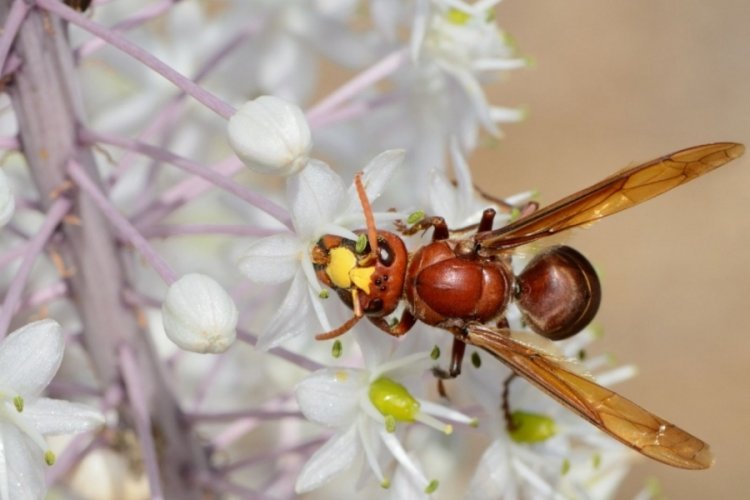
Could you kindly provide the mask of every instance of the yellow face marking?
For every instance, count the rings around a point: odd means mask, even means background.
[[[367,267],[358,267],[356,255],[350,249],[343,247],[337,247],[330,250],[329,255],[329,262],[326,268],[326,273],[336,287],[343,289],[350,289],[352,284],[369,295],[370,289],[371,276],[375,271],[375,266]]]
[[[349,274],[352,281],[358,288],[362,290],[369,295],[370,291],[370,285],[372,276],[375,271],[375,266],[363,268],[360,267],[353,269]]]
[[[351,280],[349,274],[356,266],[356,256],[349,249],[342,247],[337,247],[330,250],[329,254],[330,258],[330,262],[326,268],[326,273],[329,277],[334,285],[339,288],[346,289],[351,288]]]

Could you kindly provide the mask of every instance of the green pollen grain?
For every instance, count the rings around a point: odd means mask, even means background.
[[[425,213],[421,209],[410,214],[407,218],[407,224],[412,225],[417,223],[424,219]]]
[[[385,418],[385,426],[387,433],[391,433],[395,432],[396,428],[396,418],[391,415],[387,415]]]
[[[569,471],[571,467],[571,463],[570,462],[567,458],[563,460],[561,468],[561,475],[566,475]]]
[[[357,239],[356,243],[355,244],[355,251],[357,254],[361,254],[365,251],[367,244],[367,236],[364,234],[360,234]]]
[[[320,299],[328,299],[329,297],[329,292],[326,290],[321,290],[318,295]]]
[[[473,366],[477,369],[481,367],[481,358],[478,352],[474,351],[471,356],[471,362]]]
[[[435,360],[439,359],[441,353],[440,348],[436,345],[435,345],[430,354],[430,358],[433,360]]]
[[[439,481],[435,479],[433,479],[428,485],[425,489],[424,491],[426,494],[430,494],[436,491],[439,485]]]
[[[331,353],[333,357],[337,359],[341,357],[343,349],[343,348],[342,344],[340,340],[336,340],[333,344]]]
[[[450,23],[458,25],[464,25],[470,20],[471,16],[467,13],[462,11],[455,8],[450,8],[446,14],[446,18]]]
[[[24,409],[24,399],[19,395],[18,395],[13,398],[13,402],[16,409],[19,413],[22,413]]]
[[[54,465],[56,458],[55,454],[50,450],[47,450],[44,455],[44,459],[46,464],[50,466]]]

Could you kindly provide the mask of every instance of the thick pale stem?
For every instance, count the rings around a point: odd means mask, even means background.
[[[104,192],[93,155],[89,149],[81,145],[77,134],[84,115],[81,95],[71,50],[65,35],[65,27],[56,16],[32,8],[21,25],[13,47],[15,56],[22,61],[7,87],[18,122],[21,148],[38,191],[43,209],[50,212],[61,192],[72,201],[71,213],[77,217],[81,224],[62,224],[54,247],[71,276],[66,276],[66,284],[81,319],[83,341],[103,388],[109,390],[118,386],[122,379],[117,351],[121,345],[130,349],[142,382],[140,393],[145,401],[149,431],[159,435],[158,456],[162,491],[167,498],[197,499],[202,497],[195,478],[209,473],[205,452],[187,424],[172,392],[164,378],[158,358],[147,336],[138,327],[133,310],[122,301],[121,292],[128,287],[118,244],[109,222],[87,193],[65,190],[67,162],[75,161],[96,186]],[[137,421],[127,399],[119,408],[122,426],[132,425]],[[11,0],[0,0],[0,20],[4,23],[11,4]]]

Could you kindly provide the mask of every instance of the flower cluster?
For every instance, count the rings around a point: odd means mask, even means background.
[[[14,324],[26,324],[0,342],[0,499],[42,497],[47,487],[81,498],[117,498],[121,491],[152,498],[333,496],[356,490],[373,497],[420,498],[463,489],[472,498],[543,496],[609,497],[628,468],[625,451],[519,380],[501,393],[511,371],[469,347],[461,379],[436,382],[450,362],[451,334],[418,322],[396,332],[404,304],[375,327],[358,311],[357,294],[369,288],[373,266],[359,270],[360,263],[389,257],[372,230],[400,231],[410,251],[425,243],[431,235],[408,227],[441,215],[451,229],[473,230],[487,207],[496,208],[495,227],[533,211],[532,191],[497,200],[475,189],[466,158],[479,146],[480,133],[501,137],[501,125],[522,120],[524,111],[489,102],[486,89],[504,74],[527,65],[500,27],[495,0],[246,0],[234,2],[92,2],[75,2],[14,0],[6,16],[0,43],[0,62],[9,83],[0,143],[10,154],[0,173],[1,336]],[[351,284],[350,311],[320,279],[328,270],[315,251],[326,237],[347,241],[337,278]],[[592,338],[588,333],[562,347],[568,357],[579,353]],[[55,453],[44,435],[79,433]],[[319,83],[333,65],[348,75]],[[505,314],[513,329],[524,328],[512,307]],[[314,341],[316,333],[331,337],[352,330],[331,343]],[[479,439],[486,450],[480,457],[468,443]],[[426,187],[416,196],[408,187],[417,181]],[[613,382],[630,374],[628,370],[609,375]],[[603,367],[597,359],[586,361],[591,370]]]

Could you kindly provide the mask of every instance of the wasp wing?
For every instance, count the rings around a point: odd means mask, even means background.
[[[507,365],[515,372],[606,433],[646,456],[669,465],[686,469],[705,469],[713,464],[713,456],[708,444],[667,421],[660,418],[614,392],[597,384],[584,373],[577,373],[565,365],[569,362],[561,358],[556,358],[528,344],[515,341],[507,330],[500,330],[481,324],[472,324],[467,327],[467,334],[462,340],[487,351]]]
[[[619,172],[586,189],[582,190],[513,223],[493,231],[479,234],[474,238],[483,248],[500,249],[515,247],[564,230],[588,224],[606,216],[616,213],[648,200],[710,171],[742,155],[744,151],[744,145],[726,142],[695,146]]]

